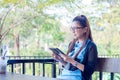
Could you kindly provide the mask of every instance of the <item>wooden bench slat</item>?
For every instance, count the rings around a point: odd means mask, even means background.
[[[96,68],[96,70],[94,71],[107,72],[120,73],[120,58],[98,58],[98,62]]]

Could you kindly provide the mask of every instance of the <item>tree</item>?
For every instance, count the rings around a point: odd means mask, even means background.
[[[9,10],[6,12],[6,16],[5,14],[4,17],[1,18],[0,33],[0,45],[2,45],[2,42],[4,38],[5,38],[8,33],[10,33],[10,29],[12,32],[11,32],[13,36],[14,34],[15,43],[17,51],[17,55],[19,55],[19,39],[20,35],[19,34],[20,30],[22,30],[22,29],[21,25],[22,27],[24,23],[25,25],[25,23],[29,25],[31,23],[27,23],[27,22],[31,22],[35,20],[38,17],[43,16],[44,13],[42,11],[43,8],[47,6],[49,6],[60,2],[63,0],[55,0],[57,1],[51,0],[46,2],[42,1],[39,1],[35,2],[32,0],[21,0],[23,1],[15,0],[4,0],[3,3],[5,5],[4,9],[6,8]],[[30,25],[32,25],[31,28],[32,29],[36,28],[35,27],[34,24],[32,24]],[[21,11],[20,13],[19,13],[15,11],[19,11],[20,9]],[[13,28],[17,29],[17,31],[13,29]],[[8,23],[6,24],[4,26],[4,23]],[[30,11],[26,11],[27,10],[32,10]],[[22,13],[22,11],[25,11],[25,12]],[[12,7],[12,8],[10,7],[11,5]],[[15,28],[18,27],[20,28]],[[12,22],[11,20],[12,18]],[[47,27],[46,25],[45,27]],[[25,29],[24,27],[23,29]],[[44,32],[43,30],[42,32]],[[34,4],[31,4],[32,3]]]

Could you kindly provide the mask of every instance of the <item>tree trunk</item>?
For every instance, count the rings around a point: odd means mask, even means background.
[[[2,39],[1,41],[2,35],[0,33],[0,57],[2,54],[2,50],[1,52],[2,44]]]
[[[0,57],[2,54],[2,50],[1,52],[2,45],[2,41],[0,41]]]
[[[15,43],[14,44],[15,52],[15,56],[20,56],[20,51],[19,38],[19,34],[14,34]],[[16,72],[20,72],[19,73],[21,72],[20,65],[21,64],[18,64],[14,67],[16,67]]]
[[[35,48],[39,49],[40,47],[40,42],[38,38],[37,43],[37,47]]]
[[[14,34],[15,43],[14,44],[15,52],[16,54],[14,55],[19,56],[20,56],[20,51],[19,38],[19,34]]]

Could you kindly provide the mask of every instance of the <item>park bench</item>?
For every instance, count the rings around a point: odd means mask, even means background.
[[[110,80],[114,80],[114,73],[120,73],[120,58],[98,58],[98,63],[95,70],[96,71],[100,72],[99,73],[99,80],[103,80],[102,77],[104,76],[103,73],[103,72],[107,72],[110,73]]]

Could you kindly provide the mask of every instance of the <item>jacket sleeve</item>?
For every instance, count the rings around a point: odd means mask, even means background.
[[[86,60],[84,64],[84,67],[83,76],[85,79],[83,80],[89,80],[89,79],[93,73],[96,65],[97,63],[98,54],[96,45],[95,45],[93,42],[91,46],[90,44],[90,46],[87,53]]]

